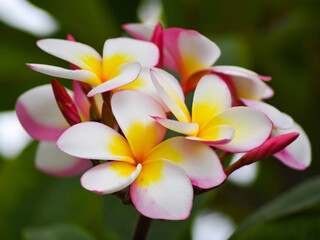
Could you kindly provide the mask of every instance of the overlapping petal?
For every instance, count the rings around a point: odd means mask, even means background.
[[[178,220],[185,219],[189,216],[192,205],[193,195],[193,189],[191,183],[184,170],[171,161],[163,160],[155,160],[144,164],[140,173],[136,180],[131,184],[130,191],[131,198],[133,203],[139,212],[148,217],[156,219],[163,219]]]
[[[72,70],[66,69],[59,67],[41,64],[27,64],[30,68],[36,71],[50,76],[68,79],[81,81],[89,84],[96,85],[100,84],[100,80],[95,73],[94,73],[90,71],[78,69],[79,70]]]
[[[182,98],[178,91],[171,86],[168,79],[173,78],[175,78],[173,76],[167,73],[168,74],[164,74],[162,73],[152,69],[151,72],[151,76],[154,84],[157,90],[159,95],[163,101],[179,121],[184,122],[189,122],[191,121],[191,117],[186,105],[185,105],[184,101],[184,97]]]
[[[297,123],[294,123],[293,127],[288,129],[279,129],[275,130],[272,132],[272,136],[276,136],[292,132],[297,132],[300,134],[298,138],[284,149],[274,155],[277,158],[286,165],[292,168],[299,170],[303,170],[309,166],[311,162],[311,145],[306,133],[304,131]]]
[[[265,114],[257,110],[245,107],[234,107],[228,109],[213,117],[206,125],[203,129],[217,126],[222,125],[228,125],[234,128],[235,134],[233,139],[229,143],[221,145],[217,145],[217,147],[223,150],[230,152],[245,152],[251,150],[260,145],[268,138],[271,133],[272,127],[272,123]]]
[[[223,168],[217,155],[210,147],[204,144],[190,141],[187,140],[182,137],[176,137],[167,140],[163,142],[151,151],[147,158],[147,161],[157,160],[161,159],[165,159],[173,162],[184,169],[190,179],[192,184],[201,188],[210,188],[218,185],[222,183],[226,177],[225,173],[223,172]]]
[[[248,99],[241,99],[244,104],[251,108],[253,108],[258,110],[266,114],[273,123],[275,127],[279,128],[284,129],[292,128],[294,123],[292,118],[288,115],[280,111],[274,107],[266,103],[259,101],[252,100]]]
[[[99,85],[94,88],[88,93],[88,97],[91,97],[96,95],[102,93],[121,87],[132,82],[136,80],[141,70],[141,66],[140,63],[136,62],[129,62],[122,64],[117,70],[117,75],[113,78]]]
[[[163,126],[171,130],[184,134],[193,136],[197,135],[199,129],[199,125],[196,123],[192,123],[176,121],[176,120],[169,119],[153,116],[152,116],[155,120]]]
[[[186,137],[186,139],[205,143],[209,145],[215,146],[217,145],[229,143],[234,137],[235,133],[235,129],[231,126],[227,125],[214,125],[210,126],[207,126],[198,132],[197,137]]]
[[[106,40],[103,51],[103,74],[105,79],[111,79],[117,75],[118,68],[124,63],[135,61],[139,62],[142,67],[150,67],[155,66],[158,62],[159,56],[159,52],[158,47],[154,44],[150,42],[143,41],[127,38],[117,38],[115,39],[110,39]]]
[[[192,122],[198,123],[200,128],[212,118],[212,117],[226,109],[231,107],[231,101],[232,101],[230,92],[227,85],[225,83],[219,76],[210,74],[203,77],[198,84],[194,94],[192,109]]]
[[[139,174],[141,170],[141,163],[136,166],[132,164],[125,162],[113,161],[101,164],[100,164],[92,168],[83,174],[81,178],[81,183],[84,188],[90,191],[100,194],[104,194],[113,193],[118,191],[130,185],[136,178]]]
[[[97,122],[84,122],[75,125],[66,130],[57,141],[57,145],[59,149],[73,156],[84,158],[93,159],[112,160],[125,161],[130,163],[134,163],[134,157],[130,149],[128,142],[118,133],[112,129],[105,125]]]
[[[227,81],[231,81],[236,91],[237,97],[250,99],[257,100],[261,100],[262,98],[271,97],[270,87],[269,89],[267,86],[259,77],[259,75],[246,69],[238,67],[230,66],[215,66],[210,69],[214,72],[223,74]]]
[[[21,95],[18,99],[15,107],[17,115],[22,125],[29,135],[38,140],[51,141],[56,140],[69,125],[68,124],[62,115],[56,103],[52,89],[50,85],[44,85],[32,89],[28,91]]]
[[[37,169],[48,174],[61,177],[68,176],[72,176],[80,173],[87,169],[91,164],[90,160],[73,157],[59,150],[56,146],[55,142],[45,142],[40,142],[36,153],[36,157],[35,164]]]
[[[166,133],[166,129],[154,120],[151,116],[158,116],[164,118],[166,117],[166,112],[157,101],[147,95],[136,91],[126,90],[116,92],[112,97],[111,104],[113,113],[120,127],[127,139],[136,159],[142,160],[146,153],[155,146],[162,141]]]

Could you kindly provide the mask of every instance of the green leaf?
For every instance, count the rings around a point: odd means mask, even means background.
[[[316,206],[320,206],[320,177],[318,176],[305,181],[292,189],[286,193],[265,206],[252,215],[239,226],[230,239],[237,239],[249,230],[259,226],[266,222],[290,215],[296,213],[301,212],[304,210],[312,208]]]
[[[69,224],[57,224],[53,225],[44,227],[28,228],[23,231],[23,239],[26,240],[94,240],[93,236],[86,231],[79,227],[75,225]]]

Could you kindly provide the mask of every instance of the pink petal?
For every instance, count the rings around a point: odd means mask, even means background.
[[[219,58],[220,54],[220,50],[217,45],[207,38],[195,31],[176,28],[168,28],[163,33],[164,43],[164,47],[166,50],[175,61],[176,67],[174,66],[173,70],[178,68],[181,75],[183,79],[187,79],[194,73],[204,68],[208,68],[210,66]],[[172,67],[171,64],[168,66],[167,61],[165,56],[164,62],[167,67]],[[172,62],[170,58],[168,62]]]
[[[89,167],[91,163],[88,159],[84,159],[76,158],[64,153],[57,148],[54,142],[43,142],[42,140],[39,144],[36,154],[36,159],[35,164],[37,169],[48,174],[61,177],[77,175],[77,174],[81,173]]]
[[[50,85],[42,85],[44,86],[37,87],[30,90],[21,95],[18,99],[15,107],[18,118],[22,125],[29,134],[35,139],[49,141],[56,140],[69,125],[68,124],[62,115],[57,105],[52,89]]]

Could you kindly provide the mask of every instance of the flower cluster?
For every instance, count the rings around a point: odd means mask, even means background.
[[[37,42],[39,47],[46,52],[70,63],[70,69],[40,64],[27,64],[31,69],[52,76],[74,80],[73,91],[66,90],[54,78],[51,84],[34,88],[23,94],[16,103],[16,111],[22,125],[33,138],[41,141],[36,154],[36,167],[49,174],[59,176],[67,176],[85,172],[81,178],[81,184],[86,189],[99,194],[117,193],[122,192],[137,209],[141,213],[147,217],[161,219],[184,219],[189,216],[195,191],[199,189],[211,189],[221,184],[232,171],[240,167],[273,155],[291,168],[303,169],[309,166],[311,159],[310,144],[305,133],[290,117],[262,100],[273,96],[273,91],[266,83],[271,77],[262,76],[241,67],[229,66],[212,66],[220,56],[220,51],[217,45],[196,31],[174,28],[164,30],[160,24],[154,27],[138,24],[127,24],[123,28],[136,39],[124,37],[106,40],[102,56],[89,46],[75,41],[70,35],[67,40],[45,39]],[[223,154],[238,153],[247,153],[237,163],[224,169],[216,151]],[[190,112],[185,103],[185,96],[194,91],[194,95]],[[165,137],[168,129],[179,134],[175,137]]]

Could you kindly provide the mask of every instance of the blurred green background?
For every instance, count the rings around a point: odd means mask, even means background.
[[[320,119],[319,115],[320,89],[320,2],[315,0],[296,1],[223,0],[162,0],[162,19],[165,27],[178,27],[197,30],[218,44],[223,52],[216,65],[234,65],[244,67],[264,75],[272,76],[271,86],[275,91],[275,96],[267,101],[290,115],[304,128],[310,139],[312,146],[313,163],[306,171],[296,171],[288,168],[275,159],[271,158],[260,163],[258,176],[254,184],[245,187],[241,187],[228,182],[224,183],[221,188],[196,198],[191,217],[186,221],[153,221],[149,239],[191,239],[194,219],[201,209],[223,212],[228,215],[237,226],[243,223],[233,239],[320,239],[320,174],[319,150]],[[37,143],[33,142],[18,156],[13,159],[0,158],[0,239],[45,240],[64,239],[130,239],[138,212],[133,207],[123,206],[115,196],[98,196],[81,188],[78,177],[66,178],[62,179],[49,176],[37,171],[34,166],[34,156]],[[121,36],[125,34],[121,28],[122,24],[139,21],[138,10],[142,9],[140,0],[123,1],[83,0],[32,0],[33,4],[49,12],[57,21],[60,27],[58,31],[49,37],[65,38],[68,33],[72,34],[76,40],[91,45],[101,53],[105,39]],[[34,72],[26,67],[24,63],[44,63],[68,67],[66,63],[39,50],[35,43],[41,37],[18,30],[0,22],[0,111],[11,111],[19,95],[37,85],[49,83],[50,77]],[[252,216],[257,209],[261,209],[259,213]],[[140,20],[145,20],[145,16],[140,15]],[[61,80],[67,85],[71,82]]]

